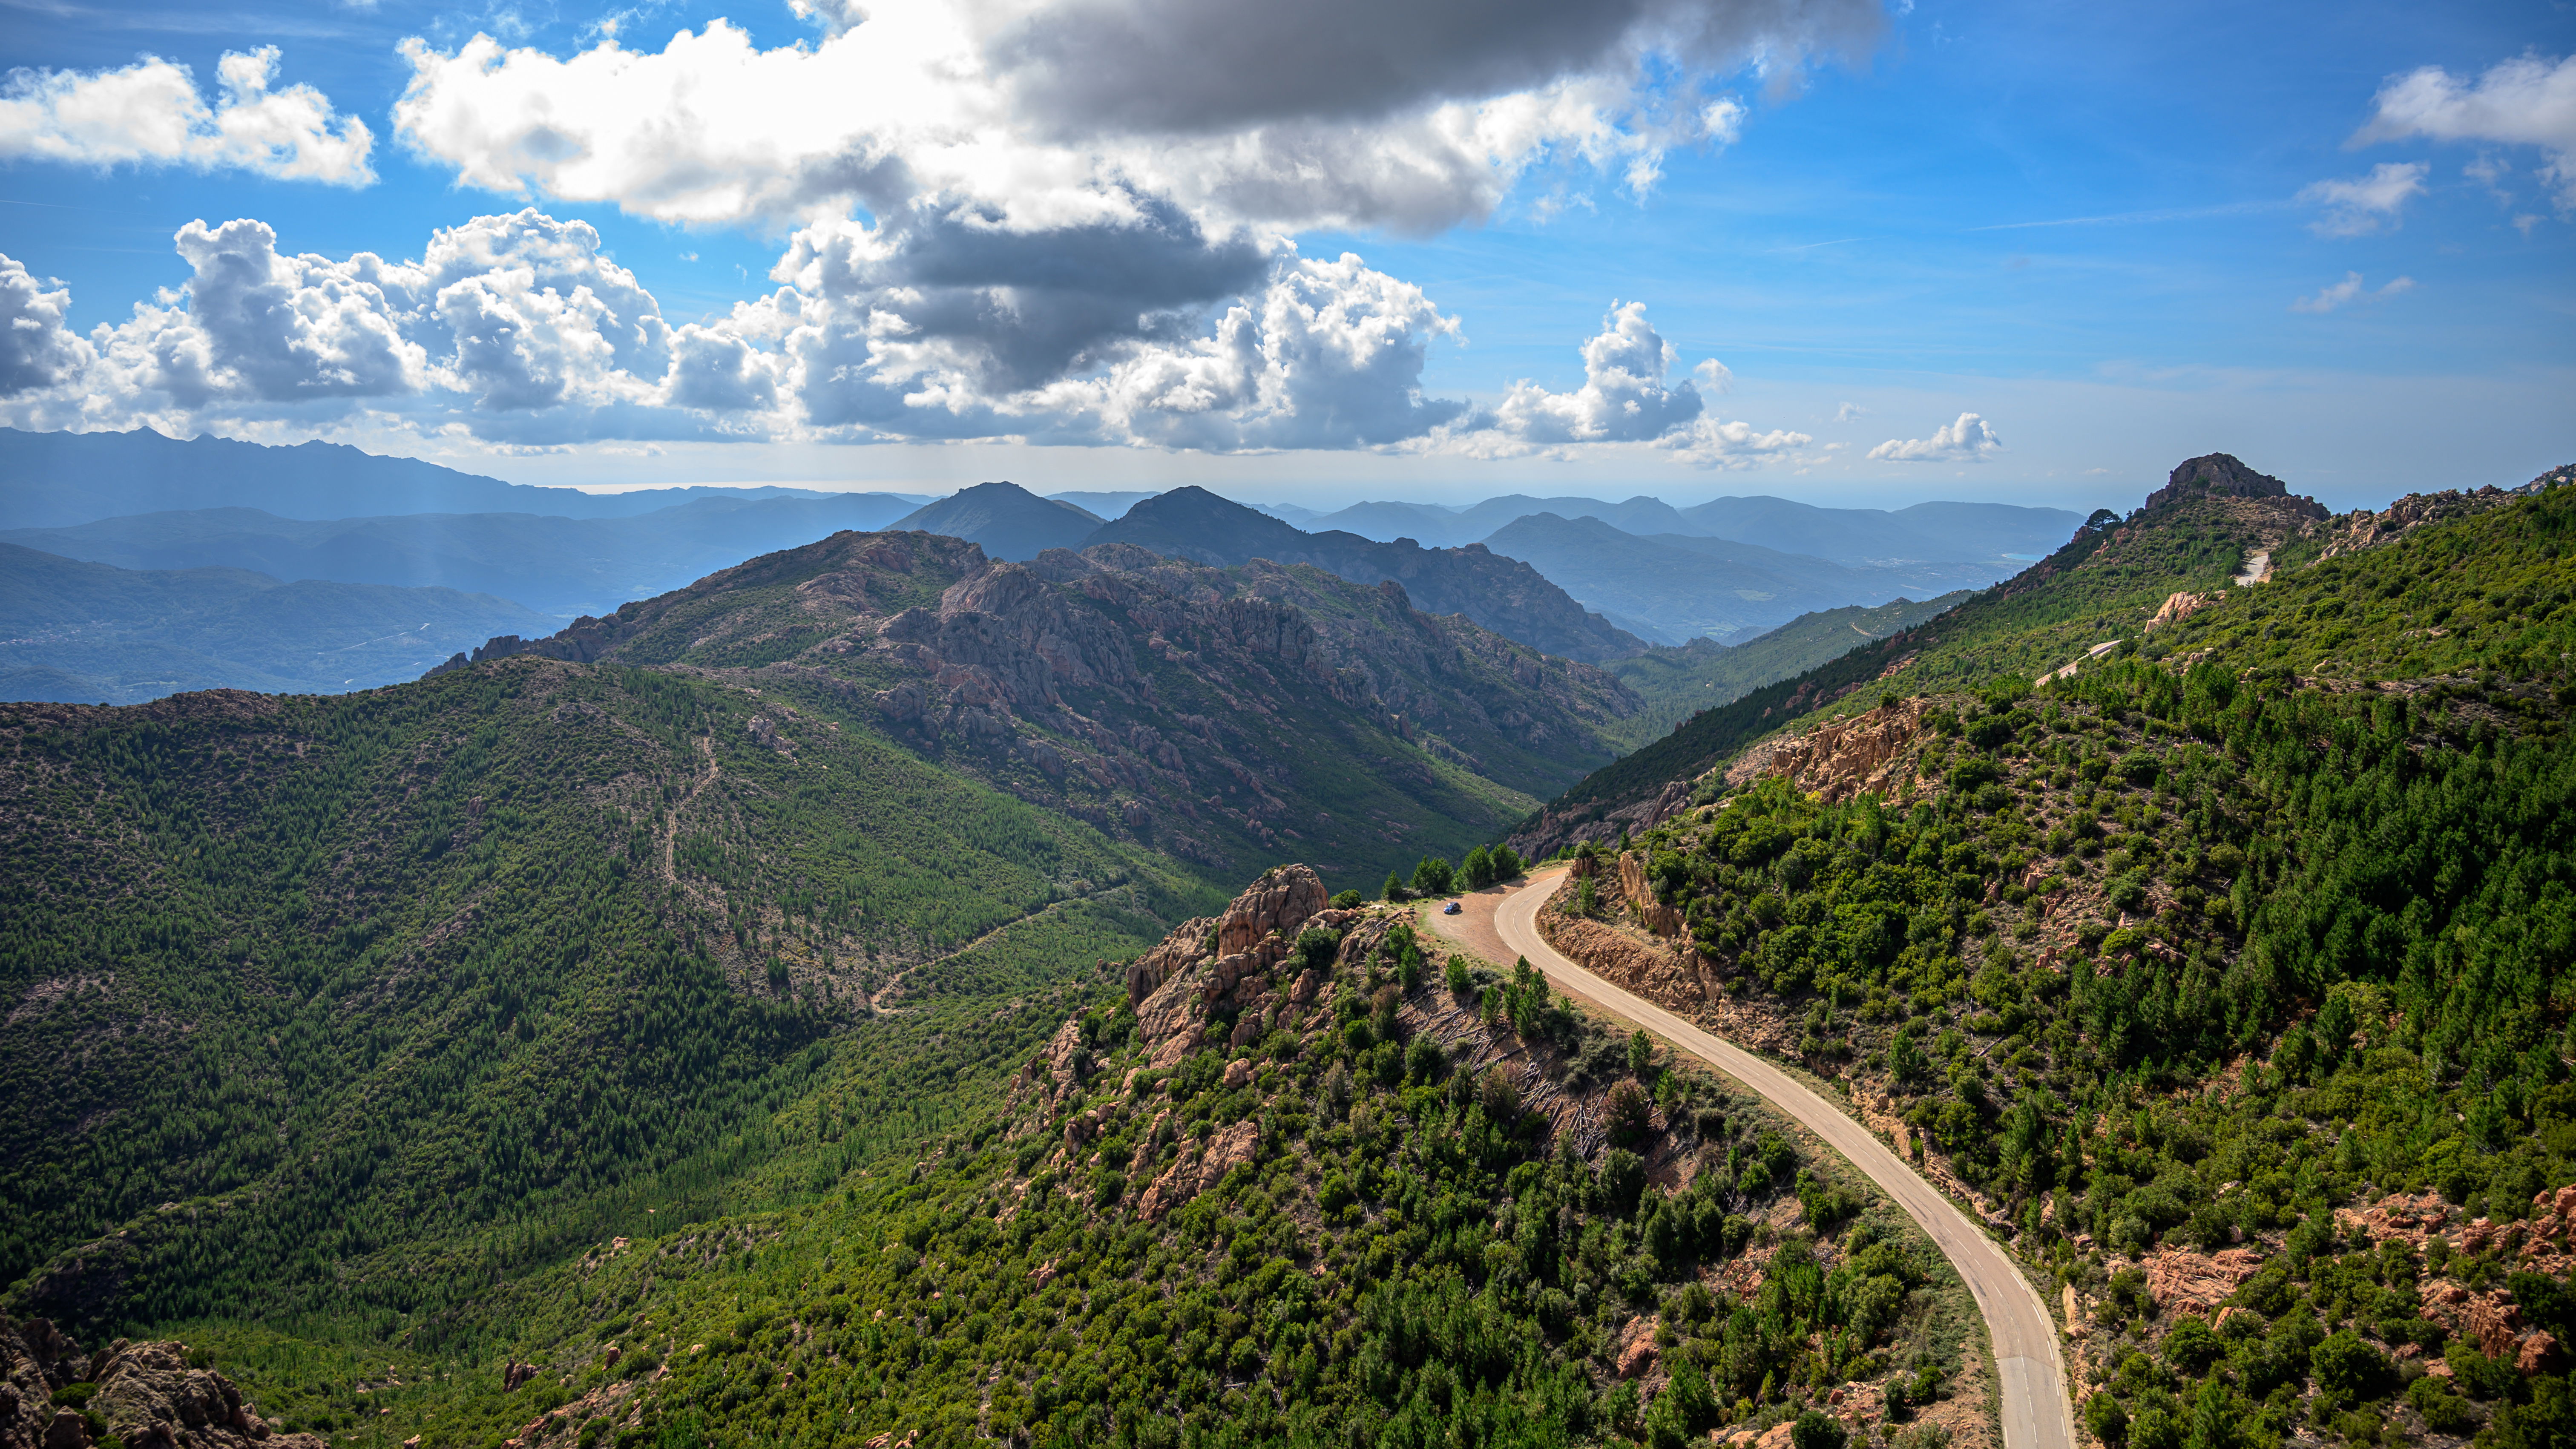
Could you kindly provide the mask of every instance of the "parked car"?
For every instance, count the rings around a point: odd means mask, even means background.
[[[1461,914],[1461,903],[1456,900],[1451,900],[1444,905],[1442,913],[1448,915]]]

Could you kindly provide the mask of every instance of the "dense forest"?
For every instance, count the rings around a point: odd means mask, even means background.
[[[1513,844],[1387,842],[1301,925],[1239,931],[1290,874],[1223,880],[1124,824],[1053,807],[1027,744],[957,770],[971,730],[893,731],[864,684],[902,688],[897,658],[780,669],[799,590],[826,570],[728,611],[675,600],[625,659],[497,658],[402,688],[329,698],[193,695],[138,709],[11,708],[0,837],[16,892],[0,927],[10,1114],[0,1132],[4,1306],[81,1336],[179,1338],[285,1431],[428,1445],[1352,1444],[1657,1444],[1748,1436],[1797,1449],[1993,1444],[1991,1369],[1967,1292],[1909,1221],[1753,1095],[1577,1010],[1528,971],[1432,957],[1408,912],[1520,870]],[[1654,988],[1836,1091],[2008,1240],[2066,1322],[2083,1435],[2107,1449],[2559,1447],[2576,1441],[2566,1187],[2576,1180],[2569,648],[2576,648],[2576,489],[2403,500],[2384,514],[2321,519],[2272,499],[2194,499],[2092,524],[2039,569],[1927,621],[1697,717],[1554,804],[1514,845],[1581,859],[1558,920],[1621,935],[1673,969]],[[115,1395],[65,1360],[44,1391],[104,1436]],[[1219,636],[1168,633],[1140,666],[1167,697]]]
[[[2197,502],[2095,532],[2123,571],[2162,558],[2180,596],[2081,666],[2037,682],[1970,617],[1957,630],[1958,656],[1924,657],[1823,714],[1806,740],[1767,742],[1700,780],[1691,807],[1633,842],[1652,900],[1673,909],[1718,998],[1779,1025],[1778,1047],[1883,1109],[2011,1227],[2023,1254],[2085,1302],[2086,1424],[2106,1443],[2140,1448],[2485,1435],[2502,1444],[2564,1442],[2576,1423],[2560,1350],[2571,1324],[2554,1189],[2576,1181],[2576,1106],[2567,965],[2576,949],[2576,759],[2563,661],[2576,636],[2576,490],[2402,505],[2387,517],[2334,520],[2285,542],[2268,583],[2225,590],[2224,510]],[[2216,1302],[2151,1292],[2152,1270],[2225,1250],[2254,1256],[2220,1263]],[[2008,603],[2025,620],[2072,614],[2125,585],[2072,576],[2062,599],[2040,589]],[[1955,679],[2002,653],[2012,674],[1918,694],[1907,683]],[[1618,891],[1586,891],[1596,915],[1629,917]]]

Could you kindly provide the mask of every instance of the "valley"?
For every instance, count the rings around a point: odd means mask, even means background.
[[[15,1116],[1,1145],[10,1383],[121,1434],[193,1392],[290,1444],[396,1428],[429,1444],[1489,1442],[2161,1448],[2549,1442],[2565,1377],[2563,921],[2576,897],[2565,833],[2566,480],[2332,515],[2225,457],[2191,460],[2137,513],[2099,516],[2027,573],[1963,596],[1816,612],[1766,637],[1578,663],[1308,561],[1192,559],[1146,499],[1137,533],[1011,560],[923,531],[836,532],[550,633],[495,636],[406,685],[341,696],[192,693],[130,708],[9,705],[6,855],[26,900],[0,935]],[[195,1389],[143,1352],[73,1358],[44,1335],[184,1341]]]

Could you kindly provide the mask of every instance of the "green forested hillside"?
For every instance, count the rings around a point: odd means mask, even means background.
[[[1908,1126],[2075,1293],[2087,1431],[2134,1449],[2353,1442],[2557,1444],[2576,1432],[2576,1393],[2564,1376],[2569,1292],[2554,1190],[2575,1181],[2576,748],[2567,650],[2576,645],[2576,488],[2446,496],[2257,536],[2250,500],[2190,500],[2093,531],[2037,587],[2007,586],[1906,637],[1854,692],[1844,664],[1776,690],[1770,709],[1856,694],[1700,779],[1691,806],[1636,839],[1639,863],[1740,1011],[1776,1024],[1779,1045]],[[2274,558],[2269,580],[2236,588],[2229,529]],[[2066,673],[2091,634],[2115,646]]]
[[[54,1263],[23,1289],[28,1301],[72,1321],[330,1306],[403,1311],[441,1302],[619,1222],[636,1194],[708,1211],[769,1157],[767,1115],[885,1031],[870,1022],[950,993],[993,1001],[1138,947],[1206,898],[1206,887],[1145,852],[915,761],[882,741],[701,680],[524,658],[393,690],[335,698],[193,695],[126,712],[20,705],[0,718],[11,909],[0,929],[0,972],[14,999],[0,1056],[17,1107],[0,1119],[1,1277]],[[830,1129],[846,1150],[897,1128],[871,1110]]]
[[[1737,1088],[1669,1068],[1549,998],[1533,975],[1435,969],[1394,915],[1309,919],[1253,988],[1280,1000],[1271,1034],[1231,1047],[1170,1036],[1114,988],[1057,1031],[1008,1086],[976,1072],[951,1090],[977,1108],[890,1158],[800,1142],[807,1124],[843,1121],[854,1082],[933,1079],[845,1055],[768,1118],[801,1192],[778,1207],[600,1233],[575,1260],[503,1281],[438,1315],[385,1320],[361,1348],[345,1330],[207,1320],[171,1325],[285,1429],[337,1433],[373,1424],[436,1444],[811,1445],[1001,1441],[1053,1444],[1543,1445],[1684,1439],[1799,1422],[1807,1443],[1841,1443],[1826,1397],[1857,1383],[1924,1447],[1983,1422],[1976,1325],[1966,1291],[1912,1225]],[[1324,984],[1301,1006],[1286,985],[1311,970]]]
[[[1336,887],[1366,887],[1432,853],[1455,859],[1610,754],[1607,727],[1637,708],[1633,694],[1597,668],[1547,657],[1460,619],[1420,614],[1398,586],[1361,587],[1308,566],[1247,565],[1227,570],[1170,561],[1128,544],[1048,552],[1032,563],[991,563],[975,545],[924,533],[846,534],[767,556],[542,640],[495,640],[478,658],[522,652],[650,666],[721,679],[884,734],[928,765],[969,777],[1230,882],[1289,855],[1313,857]]]
[[[1696,713],[1724,706],[1756,688],[1802,674],[1836,658],[1939,615],[1974,596],[1965,590],[1917,602],[1903,598],[1878,606],[1851,606],[1805,614],[1761,635],[1730,646],[1707,639],[1611,662],[1603,667],[1641,697],[1646,707],[1611,728],[1619,742],[1632,748],[1653,744]]]

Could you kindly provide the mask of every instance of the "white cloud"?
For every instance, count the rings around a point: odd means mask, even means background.
[[[2424,191],[2423,181],[2430,167],[2420,163],[2382,163],[2364,177],[2321,180],[2301,190],[2299,201],[2323,207],[2323,214],[2309,227],[2320,236],[2335,237],[2361,235],[2397,225],[2404,202]]]
[[[2375,291],[2365,290],[2363,275],[2353,270],[2341,281],[2324,287],[2315,296],[2296,299],[2291,304],[2290,311],[2321,314],[2355,302],[2374,302],[2411,290],[2416,285],[2410,277],[2399,276]]]
[[[2560,210],[2576,209],[2576,55],[2554,61],[2527,54],[2492,67],[2472,82],[2453,76],[2441,66],[2427,66],[2387,82],[2376,95],[2374,116],[2352,139],[2354,145],[2420,137],[2443,141],[2475,141],[2538,146],[2548,159],[2540,174],[2555,183]]]
[[[1839,405],[1833,419],[1839,423],[1851,422],[1865,415],[1868,410],[1852,402],[1844,401]]]
[[[1527,381],[1514,384],[1487,424],[1510,438],[1532,444],[1653,441],[1694,421],[1704,406],[1696,386],[1687,381],[1667,388],[1664,377],[1679,355],[1646,320],[1643,303],[1615,303],[1602,332],[1583,344],[1586,383],[1575,391],[1556,393]]]
[[[54,388],[74,376],[91,361],[88,344],[63,326],[70,302],[70,291],[57,281],[33,278],[21,262],[0,254],[0,399]]]
[[[1707,468],[1746,469],[1786,457],[1814,442],[1810,434],[1784,430],[1761,431],[1744,422],[1701,417],[1684,429],[1659,440],[1657,446],[1672,450],[1684,460]]]
[[[1872,461],[1936,462],[1978,462],[2003,448],[2000,439],[1980,415],[1963,411],[1954,422],[1937,430],[1928,438],[1904,440],[1890,439],[1871,449],[1867,456]]]
[[[187,67],[149,55],[122,69],[93,72],[16,70],[0,86],[0,158],[50,161],[101,167],[121,165],[185,165],[199,170],[240,169],[282,179],[362,186],[376,179],[368,163],[373,136],[361,119],[336,114],[326,96],[307,84],[272,90],[281,53],[273,46],[246,53],[228,52],[217,63],[220,98],[210,108]]]

